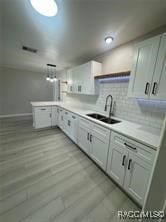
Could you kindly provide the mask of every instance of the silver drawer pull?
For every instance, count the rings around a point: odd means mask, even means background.
[[[136,147],[133,147],[125,142],[124,145],[134,150],[137,150]]]
[[[47,109],[43,108],[41,109],[39,109],[43,111]]]

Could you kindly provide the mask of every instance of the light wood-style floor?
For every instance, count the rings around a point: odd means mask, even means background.
[[[107,176],[58,128],[39,130],[32,129],[32,120],[30,117],[18,118],[12,118],[0,119],[0,222],[106,222],[129,221],[127,220],[118,220],[117,213],[118,210],[138,210],[136,206]],[[130,222],[137,220],[129,220]]]

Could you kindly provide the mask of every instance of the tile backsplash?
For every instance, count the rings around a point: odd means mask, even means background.
[[[66,95],[66,101],[78,106],[86,107],[94,110],[99,111],[104,113],[104,108],[106,96],[109,94],[113,95],[114,101],[113,114],[117,117],[134,122],[138,123],[146,127],[154,129],[159,130],[161,129],[166,111],[166,101],[151,101],[132,98],[128,98],[127,95],[128,89],[129,79],[116,79],[105,82],[100,82],[100,92],[99,96],[77,95]]]

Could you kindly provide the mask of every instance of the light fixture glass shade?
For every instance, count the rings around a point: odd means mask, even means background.
[[[109,36],[105,38],[105,42],[108,44],[109,44],[113,41],[113,37]]]
[[[54,82],[54,80],[51,76],[50,81],[50,82]]]
[[[49,81],[50,79],[49,75],[48,77],[47,75],[46,80]]]
[[[30,0],[31,4],[36,11],[45,16],[51,17],[56,15],[58,11],[58,8],[56,3],[55,0]]]
[[[57,79],[55,75],[53,79],[54,79],[55,82]]]

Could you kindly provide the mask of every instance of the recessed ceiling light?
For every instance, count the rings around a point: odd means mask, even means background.
[[[58,11],[58,8],[56,3],[55,0],[30,0],[31,3],[34,9],[41,14],[45,16],[51,17],[56,15]]]
[[[109,36],[104,39],[107,44],[109,44],[113,41],[113,37]]]

